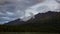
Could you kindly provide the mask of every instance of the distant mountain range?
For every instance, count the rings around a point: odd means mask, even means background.
[[[23,25],[21,24],[26,25],[36,25],[40,24],[38,25],[47,24],[52,24],[50,25],[55,24],[53,25],[58,24],[60,24],[60,12],[55,12],[49,11],[45,13],[40,13],[36,15],[35,14],[35,19],[32,19],[32,18],[26,22],[22,21],[19,19],[12,21],[8,23],[3,24],[5,25]]]

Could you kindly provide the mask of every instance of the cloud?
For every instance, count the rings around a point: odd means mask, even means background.
[[[24,17],[25,12],[26,9],[31,6],[40,2],[42,1],[38,0],[0,0],[0,24],[4,24],[5,23],[19,18]],[[29,20],[29,17],[28,18]],[[24,19],[25,19],[26,18],[24,18]]]
[[[8,22],[19,18],[23,20],[28,20],[35,15],[39,13],[45,13],[47,11],[51,10],[51,11],[59,11],[60,10],[60,8],[57,7],[59,6],[59,3],[54,0],[46,0],[46,1],[45,0],[0,0],[0,25],[1,23],[4,24],[5,22]],[[31,15],[31,13],[33,14]],[[56,8],[57,8],[57,9]],[[58,9],[59,9],[59,10]]]
[[[45,2],[36,4],[37,5],[33,5],[33,6],[28,8],[25,10],[26,14],[25,13],[26,16],[31,17],[31,14],[29,13],[33,13],[33,16],[39,13],[44,13],[48,11],[51,11],[60,12],[60,7],[59,9],[60,5],[60,4],[54,0],[46,0]],[[23,20],[25,20],[24,18]],[[27,19],[27,18],[26,17],[26,19]]]

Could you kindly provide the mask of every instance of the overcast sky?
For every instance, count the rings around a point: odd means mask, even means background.
[[[47,11],[52,10],[50,11],[55,11],[56,7],[57,9],[59,5],[59,3],[54,0],[0,0],[0,24],[3,24],[8,22],[19,18],[25,20],[29,20],[32,16],[37,14],[40,13],[45,13]],[[45,10],[46,10],[46,11],[45,12]]]

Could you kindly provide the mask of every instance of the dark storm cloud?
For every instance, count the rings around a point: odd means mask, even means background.
[[[17,18],[22,16],[23,14],[24,16],[24,11],[29,7],[40,2],[40,0],[0,0],[0,24],[3,24],[12,20],[18,19]]]

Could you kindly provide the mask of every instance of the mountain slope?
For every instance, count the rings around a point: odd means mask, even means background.
[[[60,12],[53,12],[49,11],[45,13],[40,13],[36,15],[35,14],[35,19],[31,19],[27,21],[28,24],[26,25],[30,24],[34,25],[37,24],[37,25],[40,24],[38,25],[43,24],[47,25],[45,24],[50,25],[48,24],[53,25],[55,25],[60,24]],[[35,23],[36,24],[34,24],[34,23]]]
[[[47,24],[51,24],[59,23],[60,21],[60,17],[59,19],[60,15],[60,12],[53,12],[49,11],[45,13],[40,13],[36,15],[35,14],[35,19],[32,19],[32,18],[26,22],[22,21],[19,19],[9,22],[10,23],[5,24],[5,25],[9,24],[7,25],[18,25],[25,24],[23,25],[28,24],[26,25],[30,24],[30,25],[35,23],[36,24],[42,24],[46,23]],[[54,23],[54,22],[55,22],[56,23]]]
[[[3,24],[5,25],[20,25],[25,23],[26,22],[19,20],[21,19],[17,19],[8,23]]]
[[[51,12],[51,11],[49,11],[45,13],[39,13],[39,14],[35,15],[35,19],[32,19],[32,18],[26,22],[23,22],[23,21],[21,22],[20,19],[18,19],[14,21],[12,21],[2,26],[0,26],[0,31],[9,31],[9,32],[55,32],[56,33],[56,32],[60,32],[60,12]],[[16,25],[16,26],[11,26],[11,25]],[[7,26],[6,25],[7,25]],[[9,26],[10,25],[10,26]],[[2,28],[3,28],[3,29]],[[8,29],[8,30],[7,30]]]

